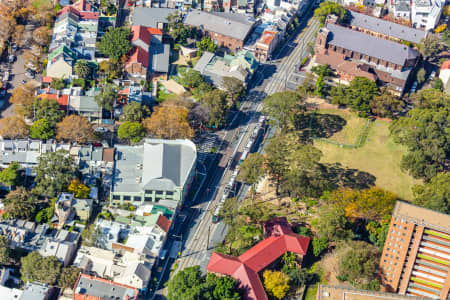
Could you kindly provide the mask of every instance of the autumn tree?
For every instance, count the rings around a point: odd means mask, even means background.
[[[27,117],[31,115],[32,107],[33,102],[35,98],[35,87],[30,83],[29,83],[16,87],[13,91],[9,102],[16,105],[15,111],[18,115]]]
[[[73,193],[75,198],[85,199],[89,197],[90,192],[90,188],[85,185],[77,178],[71,180],[68,190],[71,193]]]
[[[179,106],[161,106],[158,108],[156,108],[152,115],[144,120],[143,123],[145,129],[148,134],[154,137],[161,138],[169,139],[173,139],[192,138],[194,134],[193,130],[190,126],[187,118],[188,114],[188,110],[186,108]]]
[[[76,115],[70,115],[65,117],[62,121],[56,124],[57,132],[56,138],[59,140],[71,141],[83,144],[88,142],[93,139],[94,133],[92,126],[88,120],[84,117]]]
[[[392,213],[397,197],[394,193],[384,190],[378,187],[370,187],[372,188],[361,190],[356,190],[345,188],[343,188],[333,191],[328,198],[332,202],[345,209],[345,216],[355,219],[371,220],[380,221],[383,217]]]
[[[252,190],[252,200],[256,193],[256,185],[262,178],[265,174],[263,167],[264,158],[261,154],[257,153],[252,153],[248,155],[248,156],[241,165],[239,171],[240,169],[237,179],[243,181],[251,186]]]
[[[22,47],[24,46],[26,41],[25,36],[25,26],[23,25],[17,25],[14,30],[12,35],[12,39],[14,42],[18,47]]]
[[[61,192],[66,191],[72,179],[77,177],[78,170],[74,160],[66,151],[60,150],[56,152],[49,152],[41,154],[38,159],[38,163],[34,170],[36,173],[35,181],[36,185],[35,189],[39,194],[43,194],[47,197],[56,197],[57,194]]]
[[[24,62],[24,66],[26,66],[34,70],[39,70],[40,66],[40,59],[39,55],[35,51],[29,50],[27,49],[26,51],[25,49],[22,55],[22,58]]]
[[[387,91],[383,91],[380,95],[376,95],[370,102],[371,113],[380,117],[393,118],[395,113],[398,113],[402,111],[404,107],[404,102],[396,96],[391,94]]]
[[[23,118],[16,116],[8,116],[1,119],[0,120],[0,135],[4,138],[14,139],[19,138],[24,138],[28,135],[29,129]]]
[[[128,139],[132,142],[137,143],[142,140],[142,139],[145,135],[144,127],[139,123],[137,122],[133,122],[127,121],[125,122],[119,126],[117,134],[119,139]]]
[[[18,187],[16,190],[10,191],[3,201],[4,207],[5,212],[9,218],[15,219],[19,219],[32,220],[34,217],[36,206],[36,199],[31,192],[27,191],[25,187]]]
[[[46,26],[42,26],[37,28],[33,31],[33,32],[32,36],[35,43],[39,44],[40,46],[44,46],[48,44],[50,42],[51,34],[50,30]]]
[[[107,78],[110,82],[111,80],[119,78],[121,74],[121,68],[120,64],[117,60],[111,59],[107,60],[105,60],[100,62],[98,66],[98,73],[102,76],[107,77]]]
[[[278,271],[267,270],[263,272],[264,283],[264,287],[268,294],[278,299],[283,299],[289,290],[290,289],[289,282],[289,276],[283,273]]]

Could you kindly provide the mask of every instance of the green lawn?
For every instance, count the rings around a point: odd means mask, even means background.
[[[51,6],[51,4],[50,0],[36,0],[32,2],[32,6],[36,9],[38,9],[42,7],[46,7]]]
[[[370,127],[366,143],[361,148],[351,149],[342,148],[335,145],[319,141],[314,142],[315,146],[319,148],[324,154],[322,161],[328,163],[341,163],[343,167],[353,168],[370,173],[376,177],[376,185],[395,193],[401,198],[407,200],[412,200],[412,193],[411,189],[412,185],[421,182],[404,173],[400,169],[400,163],[402,155],[406,151],[404,147],[395,143],[389,135],[388,129],[390,122],[386,121],[378,120]],[[364,124],[359,121],[357,117],[348,117],[346,112],[339,111],[335,111],[340,115],[347,120],[347,125],[339,132],[330,137],[331,140],[344,139],[348,140],[353,139],[352,145],[359,133],[358,126]],[[333,113],[333,110],[323,110],[327,113]]]
[[[326,114],[337,115],[345,119],[346,123],[344,129],[334,134],[330,139],[339,143],[346,144],[351,144],[351,145],[355,144],[358,138],[362,132],[366,121],[365,119],[359,117],[354,113],[347,111],[336,109],[321,109],[318,113],[322,114]]]

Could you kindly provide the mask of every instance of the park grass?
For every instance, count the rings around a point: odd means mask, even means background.
[[[360,148],[349,149],[340,147],[336,145],[318,141],[313,142],[323,153],[322,163],[340,163],[344,167],[352,168],[367,172],[376,177],[376,185],[387,190],[394,192],[402,199],[409,200],[413,199],[411,188],[414,184],[418,184],[422,181],[415,180],[407,174],[402,172],[400,168],[400,162],[402,157],[406,150],[402,145],[396,144],[390,136],[388,129],[390,122],[382,120],[376,120],[369,129],[368,137],[366,143]],[[348,137],[355,136],[355,133],[340,134]],[[334,134],[330,139],[335,140]],[[357,131],[355,128],[350,131]],[[354,122],[350,123],[354,127]],[[331,113],[329,109],[327,113]]]
[[[323,114],[329,114],[338,115],[344,119],[345,119],[346,123],[345,127],[340,131],[334,134],[330,139],[341,144],[345,144],[352,145],[356,143],[358,138],[361,134],[363,130],[366,120],[357,116],[356,114],[351,112],[347,110],[331,109],[322,109],[317,112]]]
[[[49,0],[36,0],[32,2],[32,6],[36,9],[39,9],[43,7],[47,7],[51,6],[51,1]]]

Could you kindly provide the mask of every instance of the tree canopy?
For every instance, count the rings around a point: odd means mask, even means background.
[[[328,15],[333,14],[339,17],[339,21],[340,23],[344,23],[346,21],[348,13],[344,7],[335,2],[327,1],[320,3],[319,9],[318,7],[314,12],[314,16],[318,19],[322,26],[325,24],[325,21]]]
[[[440,42],[438,35],[430,34],[425,37],[425,38],[421,40],[420,44],[417,45],[420,52],[424,57],[426,59],[427,59],[434,56],[440,52],[442,48]]]
[[[29,130],[28,126],[25,122],[23,118],[16,116],[7,116],[0,119],[0,135],[4,138],[14,139],[19,138],[23,138],[27,137]]]
[[[215,43],[212,39],[208,37],[204,37],[201,41],[196,43],[197,48],[201,51],[206,51],[210,52],[215,53],[217,49],[217,45]]]
[[[442,172],[431,178],[430,181],[422,185],[417,185],[413,186],[413,190],[414,198],[413,203],[420,206],[437,211],[448,214],[450,214],[450,172]]]
[[[186,300],[221,300],[225,299],[233,300],[237,300],[241,299],[240,291],[237,287],[237,281],[229,276],[223,276],[219,277],[209,273],[205,276],[202,275],[199,266],[195,266],[186,268],[177,273],[168,283],[168,289],[167,300],[177,300],[181,299]]]
[[[59,140],[71,141],[83,144],[93,140],[94,136],[94,132],[91,123],[84,117],[76,115],[68,115],[60,122],[56,124],[57,132],[56,138]]]
[[[19,171],[21,168],[18,162],[12,161],[9,166],[1,171],[0,172],[0,182],[8,186],[14,186],[18,183],[19,175],[20,177]]]
[[[128,139],[132,142],[137,143],[142,140],[142,139],[145,135],[145,132],[143,126],[138,122],[134,122],[126,121],[120,125],[118,129],[117,134],[118,138],[123,139]]]
[[[41,119],[34,122],[29,131],[30,137],[34,139],[44,140],[44,141],[54,137],[55,136],[55,132],[53,128],[50,125],[47,119]]]
[[[209,112],[209,116],[208,125],[215,128],[219,128],[225,125],[226,121],[226,117],[228,109],[227,99],[226,101],[227,96],[225,92],[217,89],[206,93],[201,96],[201,102],[205,104],[208,108]]]
[[[304,111],[305,109],[303,105],[303,99],[298,93],[289,91],[283,92],[278,92],[271,95],[265,98],[263,104],[263,112],[278,121],[282,129],[286,129],[289,124],[293,119],[293,117],[296,113]]]
[[[43,98],[41,99],[36,99],[33,103],[34,120],[46,119],[51,127],[54,128],[57,123],[61,121],[65,114],[63,110],[61,110],[57,101],[52,99]]]
[[[35,251],[30,253],[26,256],[21,259],[21,266],[20,271],[24,280],[28,282],[34,282],[34,281],[46,284],[52,285],[56,284],[60,274],[61,270],[61,264],[58,260],[56,256],[52,256],[42,257],[39,253]]]
[[[28,191],[23,187],[18,187],[17,189],[9,192],[3,201],[4,207],[5,212],[9,218],[18,219],[33,220],[36,208],[36,197],[32,193]]]
[[[80,60],[77,60],[74,66],[74,73],[80,78],[86,79],[90,77],[92,73],[92,68],[90,64],[87,60],[83,59],[78,59]]]
[[[36,88],[30,83],[26,83],[26,84],[19,86],[14,89],[10,98],[9,102],[16,105],[15,113],[21,116],[29,117],[31,114],[31,109],[33,102],[35,98],[35,92]]]
[[[9,265],[13,258],[12,255],[11,244],[7,236],[1,235],[0,236],[0,264],[4,266],[5,265]]]
[[[88,198],[90,193],[90,188],[85,185],[77,178],[73,179],[72,179],[69,186],[68,187],[68,191],[71,193],[73,193],[75,198],[79,198],[84,199]]]
[[[127,54],[132,48],[132,46],[130,42],[130,38],[131,32],[129,28],[121,27],[115,27],[117,28],[110,27],[101,40],[98,46],[99,51],[103,54],[111,58],[116,60],[120,59],[123,55]]]
[[[111,118],[113,118],[113,111],[115,106],[118,89],[116,85],[110,84],[106,84],[101,87],[101,90],[99,94],[95,96],[95,99],[98,105],[111,113]]]
[[[320,207],[318,217],[318,225],[317,223],[318,234],[320,238],[326,238],[331,241],[343,240],[350,239],[353,235],[351,229],[351,225],[347,219],[345,215],[345,209],[339,205],[325,204]]]
[[[38,164],[35,168],[36,176],[35,180],[36,184],[35,188],[39,193],[49,197],[56,197],[58,193],[66,191],[72,179],[77,177],[77,168],[72,157],[70,157],[66,151],[61,150],[54,152],[42,153],[38,159]]]
[[[231,98],[232,103],[233,103],[237,100],[242,96],[243,96],[245,92],[245,88],[243,82],[238,79],[234,77],[224,77],[223,81],[223,85],[225,89]]]
[[[253,196],[256,191],[256,184],[262,179],[265,174],[265,169],[264,171],[263,164],[264,158],[260,153],[255,152],[248,155],[248,156],[240,166],[239,171],[240,169],[237,179],[243,181],[248,184],[252,186]]]
[[[150,136],[160,138],[170,139],[191,138],[194,136],[194,132],[188,121],[188,110],[182,106],[171,105],[169,106],[163,106],[157,107],[151,116],[143,121],[144,128]]]
[[[268,294],[278,299],[283,299],[290,288],[289,284],[289,280],[290,280],[289,276],[282,272],[269,270],[265,270],[263,273],[264,283],[264,287]]]
[[[136,102],[131,102],[124,106],[121,118],[123,121],[140,122],[146,117],[150,115],[150,111],[147,106]]]

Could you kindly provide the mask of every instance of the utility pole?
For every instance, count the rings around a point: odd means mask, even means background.
[[[210,249],[209,248],[210,233],[210,226],[208,226],[208,232],[207,241],[206,250]]]

